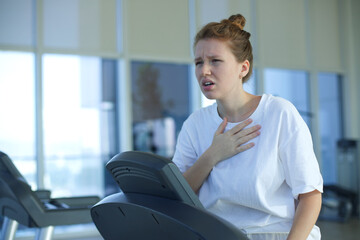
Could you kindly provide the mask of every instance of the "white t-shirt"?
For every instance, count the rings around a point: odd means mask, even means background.
[[[248,127],[258,124],[262,126],[261,135],[251,141],[256,144],[253,148],[238,154],[217,164],[199,190],[199,198],[205,208],[228,221],[249,234],[266,233],[288,233],[292,225],[295,211],[295,201],[300,193],[306,193],[315,190],[322,192],[323,182],[316,157],[313,150],[312,140],[308,127],[294,106],[287,100],[264,93],[256,110],[250,117],[254,121]],[[190,115],[184,123],[178,138],[176,150],[173,160],[181,172],[185,172],[211,145],[215,131],[223,120],[219,117],[216,103],[211,106],[199,110]],[[309,239],[320,239],[319,229],[315,226]],[[228,123],[225,130],[227,131],[239,123]]]

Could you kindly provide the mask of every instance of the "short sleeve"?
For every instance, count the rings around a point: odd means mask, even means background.
[[[174,156],[172,160],[176,165],[182,173],[183,173],[192,166],[195,161],[196,161],[198,157],[196,153],[195,149],[192,143],[192,139],[189,133],[189,129],[190,125],[188,120],[186,121],[185,121],[180,132],[178,136],[176,147],[176,150]]]
[[[291,187],[293,196],[296,200],[299,194],[307,193],[316,190],[323,192],[323,180],[320,172],[319,165],[314,152],[312,140],[310,132],[307,126],[300,116],[297,117],[302,119],[300,120],[296,120],[296,128],[292,131],[288,131],[288,136],[282,136],[283,142],[279,149],[280,154],[280,158],[284,166],[286,182]]]

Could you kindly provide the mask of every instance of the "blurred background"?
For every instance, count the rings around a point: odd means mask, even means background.
[[[293,102],[311,130],[315,150],[323,175],[325,188],[323,209],[318,224],[322,228],[323,239],[357,239],[360,233],[359,212],[359,193],[360,79],[360,0],[106,0],[0,0],[0,150],[8,154],[34,189],[43,188],[52,189],[52,196],[107,195],[119,191],[116,185],[104,167],[107,161],[117,153],[129,150],[150,151],[169,158],[173,155],[177,137],[183,122],[192,111],[213,103],[205,99],[198,88],[194,73],[192,43],[197,30],[206,23],[227,18],[232,14],[241,13],[248,20],[244,30],[250,31],[254,54],[254,68],[252,78],[244,87],[250,92],[259,95],[267,93],[283,97]],[[91,238],[99,236],[94,226],[86,225],[56,228],[55,237],[59,239]],[[25,228],[17,232],[17,239],[26,239],[33,235],[33,231]]]

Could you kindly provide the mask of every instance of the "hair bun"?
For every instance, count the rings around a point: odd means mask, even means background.
[[[230,16],[228,20],[232,22],[235,26],[236,25],[242,30],[244,29],[246,22],[246,21],[245,17],[240,14],[238,14]]]

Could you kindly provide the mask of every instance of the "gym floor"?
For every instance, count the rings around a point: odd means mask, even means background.
[[[344,223],[328,221],[318,221],[316,225],[320,227],[323,240],[359,240],[360,238],[360,219],[358,218],[353,218]]]

